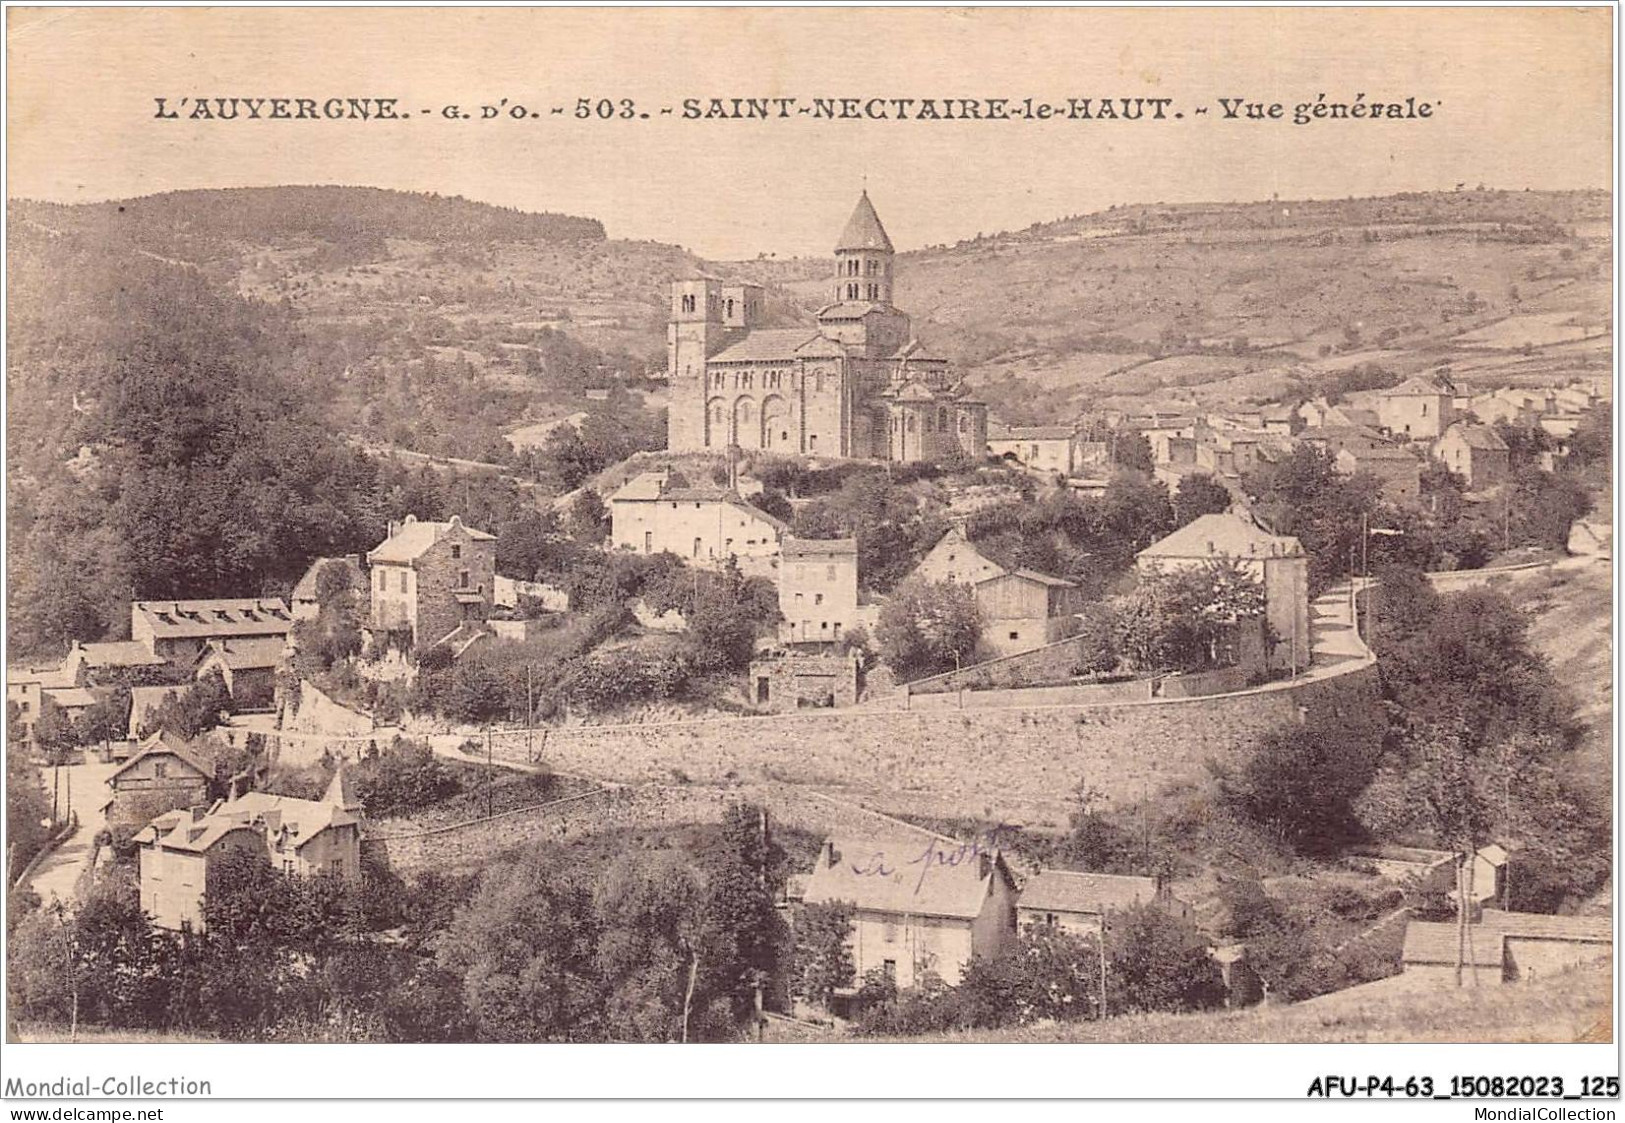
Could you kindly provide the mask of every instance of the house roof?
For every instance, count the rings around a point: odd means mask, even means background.
[[[346,808],[324,800],[312,801],[260,792],[249,792],[234,800],[219,805],[203,818],[188,826],[182,821],[182,828],[163,838],[160,843],[168,849],[205,850],[231,829],[249,827],[280,838],[297,851],[329,827],[352,824],[361,821],[356,807]],[[186,836],[198,831],[196,838]]]
[[[21,666],[7,667],[6,677],[8,685],[22,685],[37,682],[43,689],[59,689],[73,687],[78,680],[75,668],[64,666],[33,668]]]
[[[216,657],[226,667],[232,670],[261,669],[274,668],[280,663],[287,645],[281,637],[267,638],[231,639],[213,641],[209,650],[203,654],[199,665]]]
[[[856,538],[820,539],[810,539],[787,537],[782,544],[782,554],[785,559],[791,559],[799,557],[856,556],[857,548]]]
[[[1026,441],[1039,440],[1070,440],[1076,434],[1071,426],[1057,425],[1059,426],[995,427],[990,426],[988,436],[989,443],[1004,440]]]
[[[1458,946],[1458,928],[1455,922],[1427,922],[1409,921],[1405,931],[1402,959],[1405,964],[1440,964],[1453,965],[1457,962]],[[1483,925],[1473,925],[1468,948],[1462,953],[1465,965],[1499,968],[1503,961],[1504,951],[1503,933],[1498,929]]]
[[[43,696],[64,709],[86,708],[96,703],[97,697],[88,689],[76,687],[54,689],[43,689]]]
[[[669,477],[669,473],[662,471],[652,471],[638,474],[628,481],[610,496],[610,501],[650,501],[659,499],[662,491]]]
[[[707,363],[749,362],[756,361],[787,360],[794,358],[800,350],[820,337],[820,332],[814,326],[784,329],[760,329],[750,331],[740,339],[708,359]]]
[[[1565,916],[1549,914],[1501,911],[1485,908],[1482,927],[1497,929],[1508,937],[1594,943],[1612,942],[1612,919],[1607,916]]]
[[[1022,889],[1017,907],[1052,912],[1068,912],[1084,914],[1099,914],[1103,911],[1119,911],[1136,904],[1150,903],[1157,896],[1157,884],[1154,878],[1046,869],[1029,879]]]
[[[900,915],[931,916],[970,920],[980,915],[994,877],[1011,878],[997,851],[973,851],[972,845],[919,836],[903,839],[827,840],[807,883],[804,900],[809,903],[848,901],[862,910]]]
[[[1297,537],[1272,535],[1249,520],[1231,513],[1204,515],[1141,551],[1137,556],[1141,558],[1179,558],[1296,556],[1303,552]]]
[[[144,667],[164,665],[167,661],[151,651],[139,641],[127,641],[88,643],[76,644],[76,651],[80,652],[84,665],[94,668],[121,667]],[[74,654],[70,652],[70,660]]]
[[[860,301],[838,301],[818,308],[816,315],[819,320],[852,320],[859,319],[881,309],[878,302]]]
[[[1455,391],[1435,380],[1416,375],[1395,386],[1381,391],[1379,396],[1386,397],[1429,396],[1452,396]]]
[[[1018,579],[1052,588],[1077,588],[1077,583],[1024,568],[1000,574],[985,579],[978,584],[987,584],[994,581],[1009,579]]]
[[[946,362],[946,359],[933,353],[917,338],[912,338],[893,354],[892,358],[918,362]]]
[[[172,756],[184,762],[205,778],[213,776],[215,771],[214,766],[177,738],[163,730],[146,738],[123,764],[107,777],[107,783],[112,786],[117,778],[148,756]]]
[[[455,526],[464,530],[474,541],[495,541],[495,536],[483,531],[465,526],[457,516],[446,522],[419,520],[409,513],[393,534],[368,554],[369,561],[393,564],[411,564]]]
[[[1408,462],[1414,465],[1421,466],[1418,458],[1404,447],[1382,444],[1366,448],[1350,447],[1343,449],[1342,453],[1350,456],[1359,461],[1395,461]]]
[[[836,252],[864,250],[880,250],[888,253],[893,252],[893,246],[865,190],[861,195],[852,214],[835,247]]]
[[[1443,439],[1447,439],[1453,436],[1465,443],[1468,447],[1476,451],[1509,451],[1506,443],[1494,429],[1488,426],[1458,423],[1449,427]]]
[[[132,608],[150,627],[155,638],[197,638],[283,634],[291,630],[293,622],[285,601],[273,598],[251,598],[178,601],[157,601],[135,602]]]

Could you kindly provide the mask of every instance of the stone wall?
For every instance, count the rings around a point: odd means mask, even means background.
[[[1078,642],[1074,637],[1052,644],[912,682],[903,689],[911,695],[952,692],[963,689],[978,690],[1024,687],[1036,684],[1062,682],[1073,677],[1078,660]]]
[[[383,862],[402,876],[426,868],[451,869],[478,867],[511,848],[547,842],[565,843],[575,838],[616,829],[669,827],[681,824],[718,822],[730,802],[753,802],[767,807],[772,822],[820,836],[904,839],[911,845],[933,837],[930,832],[849,802],[788,785],[770,784],[709,787],[682,785],[607,786],[596,791],[435,829],[397,831],[384,824],[370,824],[362,849],[371,860]]]
[[[787,781],[830,791],[862,791],[872,807],[943,816],[980,816],[1037,826],[1063,826],[1072,794],[1083,780],[1112,800],[1131,801],[1173,782],[1201,777],[1209,760],[1235,762],[1266,733],[1287,724],[1317,718],[1365,728],[1373,739],[1380,734],[1382,719],[1373,663],[1344,674],[1216,696],[1084,706],[1069,705],[904,712],[889,710],[810,711],[761,717],[550,729],[541,747],[545,760],[556,770],[630,783],[668,783],[675,775],[702,786]],[[524,734],[515,730],[496,736],[496,751],[507,758],[523,757]]]
[[[1551,570],[1553,563],[1548,560],[1520,565],[1466,570],[1429,572],[1425,575],[1434,589],[1441,593],[1449,593],[1482,586],[1497,585],[1546,574]]]

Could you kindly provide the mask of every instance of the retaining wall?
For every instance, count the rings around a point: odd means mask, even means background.
[[[775,823],[820,836],[900,839],[902,848],[923,844],[933,833],[853,804],[779,783],[750,786],[711,787],[662,785],[618,786],[449,826],[419,831],[395,832],[383,827],[363,839],[363,849],[371,859],[382,861],[401,875],[429,868],[442,870],[483,866],[495,855],[515,847],[545,842],[563,843],[578,837],[615,829],[650,828],[719,821],[728,803],[746,801],[765,805]]]
[[[900,711],[820,711],[731,719],[549,729],[541,751],[554,769],[633,784],[687,782],[709,786],[785,781],[831,791],[846,789],[867,792],[869,805],[941,816],[982,816],[1035,826],[1064,824],[1074,790],[1085,780],[1111,800],[1131,801],[1175,781],[1196,779],[1211,761],[1236,763],[1267,731],[1312,718],[1351,724],[1379,737],[1382,721],[1373,663],[1364,663],[1346,673],[1206,697],[1106,704]],[[511,760],[524,756],[523,732],[496,734],[495,751]]]

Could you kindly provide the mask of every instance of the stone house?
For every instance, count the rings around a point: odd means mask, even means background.
[[[139,641],[130,640],[117,642],[75,643],[64,660],[63,668],[71,673],[79,685],[92,686],[111,685],[119,678],[167,666],[167,660],[155,654]]]
[[[1230,560],[1259,579],[1265,592],[1267,621],[1276,641],[1267,658],[1270,667],[1302,669],[1308,665],[1310,648],[1308,558],[1296,537],[1273,535],[1239,514],[1231,512],[1202,516],[1138,553],[1136,561],[1141,572],[1196,567],[1218,560]]]
[[[1026,569],[1021,569],[985,579],[975,584],[974,591],[982,623],[983,644],[998,656],[1016,655],[1063,639],[1072,632],[1080,602],[1080,593],[1076,583]]]
[[[1382,425],[1391,433],[1406,440],[1429,441],[1438,439],[1455,419],[1454,390],[1443,381],[1417,376],[1380,392],[1376,399],[1376,409]]]
[[[778,573],[779,608],[783,618],[780,628],[781,642],[796,645],[832,645],[851,632],[858,618],[858,560],[856,539],[802,539],[786,535]]]
[[[75,671],[63,666],[43,667],[13,666],[6,669],[7,707],[14,707],[25,738],[31,741],[45,701],[45,692],[72,688],[78,685],[78,677]]]
[[[144,739],[128,759],[106,779],[110,794],[103,808],[109,823],[131,823],[146,822],[163,813],[206,803],[215,772],[214,763],[171,734],[160,731]]]
[[[1408,977],[1440,987],[1454,987],[1458,953],[1463,962],[1463,982],[1494,985],[1532,981],[1592,960],[1612,957],[1612,925],[1610,917],[1565,916],[1500,911],[1485,908],[1478,922],[1467,925],[1466,949],[1462,949],[1456,922],[1410,922],[1406,928],[1402,953],[1403,973]]]
[[[911,577],[930,582],[949,581],[971,585],[1006,572],[1005,568],[987,557],[968,540],[962,526],[955,525],[929,550],[912,572]]]
[[[1379,481],[1381,495],[1390,502],[1399,505],[1413,505],[1419,502],[1422,461],[1406,448],[1388,445],[1376,445],[1362,449],[1345,448],[1335,456],[1334,465],[1339,472],[1346,475],[1364,473]]]
[[[858,982],[871,970],[881,970],[901,988],[916,986],[931,972],[949,985],[958,985],[972,956],[993,957],[1016,933],[1016,885],[1010,869],[997,849],[921,835],[859,840],[826,840],[803,892],[803,904],[847,902],[854,907],[851,947]]]
[[[1166,881],[1145,877],[1051,869],[1042,869],[1023,885],[1017,903],[1017,923],[1022,930],[1032,925],[1057,928],[1076,934],[1099,934],[1106,916],[1139,905],[1154,905],[1182,919],[1189,919],[1189,905],[1172,895]]]
[[[285,602],[274,598],[176,601],[137,601],[131,605],[131,638],[174,667],[190,671],[211,640],[269,638],[285,639],[294,624],[293,618]]]
[[[330,876],[354,884],[360,881],[362,808],[348,787],[341,767],[321,800],[312,801],[252,792],[205,810],[202,806],[162,814],[133,837],[139,848],[141,907],[155,925],[174,930],[203,930],[209,867],[228,851],[242,851],[260,858],[290,876]]]
[[[457,515],[445,522],[421,521],[409,514],[400,524],[391,523],[388,538],[369,553],[371,600],[370,627],[375,637],[390,633],[409,633],[413,652],[422,652],[462,628],[482,625],[494,600],[496,536],[464,525]]]
[[[611,537],[614,548],[645,554],[671,552],[695,566],[721,567],[731,555],[745,572],[763,576],[771,571],[788,528],[782,521],[749,504],[734,490],[714,485],[673,487],[668,472],[646,472],[636,477],[610,496]]]
[[[770,712],[789,712],[804,708],[840,708],[856,705],[861,683],[861,659],[856,655],[782,653],[764,656],[753,661],[749,666],[747,682],[750,702],[758,709]]]
[[[990,427],[987,436],[987,452],[994,457],[1012,460],[1031,470],[1071,475],[1079,468],[1077,435],[1070,426]]]
[[[1450,427],[1433,446],[1433,454],[1452,472],[1463,477],[1473,491],[1483,491],[1507,482],[1511,475],[1510,450],[1499,434],[1491,427],[1458,422]]]
[[[194,678],[200,680],[217,671],[221,674],[228,691],[239,707],[262,708],[271,704],[275,693],[275,674],[286,653],[287,645],[279,638],[212,640],[194,669]]]

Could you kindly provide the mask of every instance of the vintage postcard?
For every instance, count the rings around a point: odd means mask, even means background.
[[[7,8],[5,755],[7,1098],[24,1101],[357,1095],[1060,1095],[1512,1099],[1615,1097],[1613,624],[1614,170],[1613,8]],[[734,1045],[733,1051],[654,1050],[649,1088],[625,1089],[582,1048],[545,1089],[504,1064],[480,1090],[378,1051],[286,1084],[286,1063],[187,1044]],[[837,1042],[868,1066],[895,1044],[1144,1045],[1082,1086],[1060,1071],[978,1093],[965,1070],[806,1082]],[[1566,1044],[1539,1063],[1488,1064],[1472,1052],[1293,1053],[1278,1046]],[[1149,1076],[1159,1046],[1246,1044],[1185,1093]],[[166,1067],[118,1068],[119,1049],[161,1043]],[[779,1082],[720,1089],[717,1065]]]

